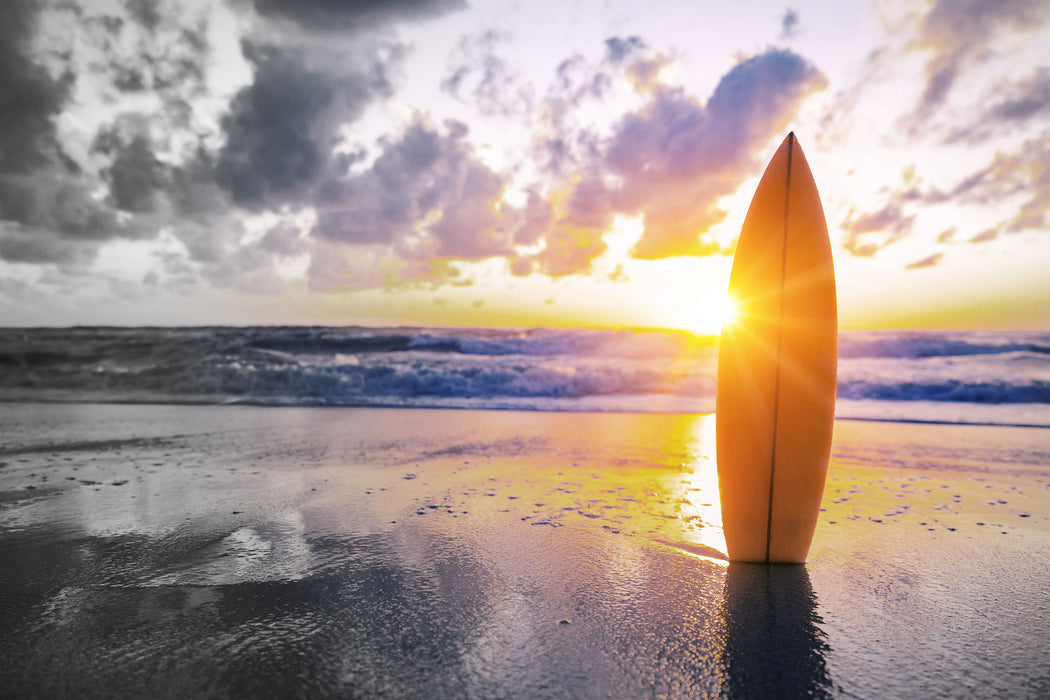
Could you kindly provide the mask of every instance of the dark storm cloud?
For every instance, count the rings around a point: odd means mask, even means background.
[[[0,177],[12,173],[24,173],[50,161],[56,148],[53,118],[61,109],[71,89],[70,79],[55,79],[30,53],[32,39],[36,29],[37,15],[36,4],[30,0],[4,0],[0,5],[0,114]]]
[[[249,84],[233,96],[216,134],[209,131],[213,56],[209,41],[211,8],[148,0],[103,5],[59,2],[44,5],[44,26],[37,5],[26,0],[0,2],[0,230],[0,259],[86,270],[103,243],[114,238],[156,238],[162,231],[182,244],[171,248],[171,237],[148,280],[189,290],[200,280],[216,287],[268,292],[282,287],[274,263],[311,252],[311,241],[293,215],[322,195],[368,153],[361,144],[342,143],[339,128],[358,119],[369,104],[393,93],[393,75],[405,51],[388,32],[379,37],[357,34],[349,44],[316,39],[318,29],[388,28],[392,22],[433,17],[463,5],[459,2],[258,2],[261,20],[249,24],[241,46],[253,72]],[[502,178],[466,158],[439,210],[443,219],[427,221],[425,242],[436,254],[471,256],[507,251],[515,226],[504,232],[493,204],[502,192]],[[75,83],[84,86],[113,117],[98,127],[93,142],[64,151],[54,128]],[[244,209],[274,214],[279,222],[261,236],[242,222]],[[424,273],[429,264],[420,260],[405,276],[453,277],[452,268]],[[497,93],[502,87],[494,80],[478,94]],[[370,280],[386,283],[379,265]],[[299,29],[270,20],[292,20]]]
[[[216,173],[219,184],[231,193],[235,201],[244,205],[276,203],[300,195],[303,187],[315,181],[327,161],[325,134],[317,134],[317,125],[335,103],[342,86],[336,77],[305,68],[301,56],[272,47],[257,47],[246,43],[244,53],[255,67],[254,81],[235,96],[222,123],[227,141],[218,156]],[[359,111],[371,100],[374,88],[366,80],[358,86],[349,108]]]
[[[91,196],[92,182],[84,176],[79,165],[63,151],[57,139],[54,122],[69,95],[73,77],[67,74],[57,79],[31,53],[33,38],[37,28],[38,10],[35,4],[22,0],[0,3],[0,121],[0,224],[0,258],[12,262],[81,264],[93,258],[100,241],[128,232],[109,209]]]
[[[81,179],[57,169],[37,171],[30,176],[5,177],[0,188],[0,208],[4,220],[0,222],[0,258],[13,262],[48,263],[84,262],[94,256],[99,243],[116,235],[133,235],[133,231],[119,222],[113,212],[93,199],[89,194]]]
[[[254,0],[254,5],[260,14],[269,17],[278,17],[292,21],[307,29],[324,31],[366,29],[398,21],[430,19],[467,6],[465,0]]]
[[[149,137],[144,133],[138,133],[125,140],[113,130],[105,130],[96,137],[94,150],[112,156],[111,165],[101,171],[102,176],[109,186],[110,200],[117,209],[135,213],[145,213],[155,210],[158,195],[163,189],[168,179],[167,168],[155,155]]]
[[[170,180],[166,188],[171,215],[167,221],[173,234],[185,247],[190,260],[202,266],[230,270],[236,269],[223,263],[224,258],[236,251],[245,232],[240,210],[231,205],[230,196],[216,181],[215,157],[206,149],[202,147],[170,172]]]

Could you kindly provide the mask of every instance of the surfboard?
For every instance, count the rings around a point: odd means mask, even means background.
[[[716,452],[722,518],[728,554],[731,561],[776,563],[805,562],[814,532],[825,482],[833,426],[837,367],[837,305],[833,261],[823,208],[808,163],[792,131],[782,142],[761,178],[743,224],[730,274],[729,293],[735,308],[734,317],[722,327],[719,352],[716,401]]]

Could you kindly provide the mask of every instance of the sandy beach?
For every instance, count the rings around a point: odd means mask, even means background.
[[[10,697],[592,697],[1046,697],[1050,692],[1050,599],[1045,584],[1050,552],[1050,441],[1047,429],[838,421],[822,514],[807,566],[730,566],[721,554],[712,415],[559,413],[468,410],[5,404],[0,422],[6,439],[0,453],[0,687]]]

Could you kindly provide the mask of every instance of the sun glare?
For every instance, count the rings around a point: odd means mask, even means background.
[[[716,335],[720,333],[723,325],[732,320],[735,315],[735,306],[727,291],[711,292],[695,310],[688,329],[699,335]]]
[[[714,336],[720,333],[723,325],[735,316],[735,307],[726,290],[712,287],[708,287],[690,294],[685,294],[668,292],[659,296],[660,303],[654,306],[662,321],[663,327],[681,329],[699,336]]]
[[[733,320],[736,314],[736,307],[732,298],[726,291],[712,299],[711,317],[719,332],[723,326]]]

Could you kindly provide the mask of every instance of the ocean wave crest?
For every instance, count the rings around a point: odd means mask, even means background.
[[[210,328],[124,328],[0,329],[0,400],[142,401],[357,406],[430,406],[547,410],[710,411],[715,406],[717,343],[681,332],[609,330],[284,327]],[[1043,406],[1050,416],[1050,334],[1029,332],[846,332],[840,335],[838,398],[854,402]]]

